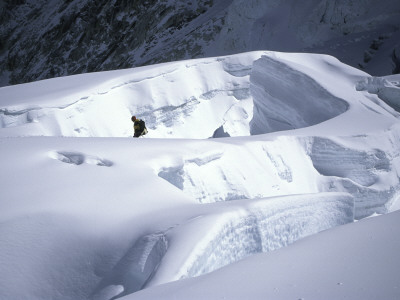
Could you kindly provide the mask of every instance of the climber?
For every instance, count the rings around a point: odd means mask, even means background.
[[[134,136],[132,136],[137,138],[144,135],[148,132],[144,121],[140,119],[137,119],[136,116],[132,116],[131,119],[133,123],[134,121]]]
[[[137,119],[136,116],[132,116],[131,119],[133,123],[134,121],[134,136],[132,137],[137,137],[137,138],[141,136],[146,134],[148,132],[144,121],[140,119]]]

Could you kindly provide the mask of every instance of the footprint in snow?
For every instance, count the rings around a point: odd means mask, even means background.
[[[62,162],[70,164],[79,165],[85,163],[93,165],[110,167],[114,164],[111,161],[97,157],[89,155],[84,154],[79,152],[74,152],[54,151],[56,152],[51,152],[49,156],[54,159],[56,159]]]

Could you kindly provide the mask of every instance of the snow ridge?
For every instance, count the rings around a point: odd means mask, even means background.
[[[155,285],[171,280],[170,276],[173,276],[174,280],[193,277],[208,273],[256,253],[267,252],[286,246],[303,237],[340,225],[354,221],[354,201],[351,195],[344,193],[322,193],[318,194],[299,195],[261,199],[250,202],[240,201],[240,204],[233,202],[217,215],[204,215],[183,226],[198,228],[198,238],[194,240],[195,244],[191,245],[174,234],[174,229],[167,233],[176,244],[175,247],[188,247],[193,249],[183,261],[179,267],[172,267],[162,263],[159,271],[149,286]],[[205,231],[202,227],[205,221],[213,225]]]
[[[232,202],[226,205],[213,204],[218,214],[206,208],[207,213],[190,218],[190,222],[174,225],[163,231],[145,235],[137,239],[134,244],[115,266],[102,280],[91,295],[92,300],[113,299],[127,295],[144,288],[179,279],[195,277],[211,272],[253,254],[275,250],[290,244],[299,239],[326,229],[353,222],[354,218],[354,201],[351,195],[344,193],[320,193],[261,199],[251,202]],[[187,253],[183,252],[178,263],[171,264],[171,259],[164,260],[164,256],[170,256],[174,254],[169,252],[170,248],[193,249]],[[186,239],[179,233],[188,229],[193,235],[191,239]]]

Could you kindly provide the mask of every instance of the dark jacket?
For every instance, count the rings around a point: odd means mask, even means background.
[[[134,122],[134,137],[140,137],[141,135],[145,135],[147,132],[146,126],[144,121],[140,119],[136,119]]]

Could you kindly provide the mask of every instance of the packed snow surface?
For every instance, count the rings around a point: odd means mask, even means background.
[[[279,249],[307,236],[372,215],[389,213],[399,208],[400,138],[399,113],[394,110],[398,86],[397,77],[374,78],[329,56],[259,51],[221,57],[182,61],[133,69],[81,75],[42,81],[0,89],[0,159],[2,170],[0,177],[0,299],[114,299],[146,289],[147,297],[173,298],[175,285],[167,286],[165,292],[152,288],[162,284],[186,278],[216,278],[224,291],[227,271],[248,272],[257,261],[268,264],[268,256],[255,254]],[[149,132],[144,138],[133,139],[131,114],[144,119]],[[180,295],[189,299],[191,279]],[[263,298],[264,290],[248,285],[258,297]],[[282,260],[271,266],[271,277],[285,258],[282,253]],[[356,240],[360,232],[351,230],[348,234]],[[310,245],[322,243],[309,237]],[[387,276],[399,278],[393,270]],[[384,282],[377,289],[390,288]],[[376,232],[384,231],[384,226],[377,226]]]

